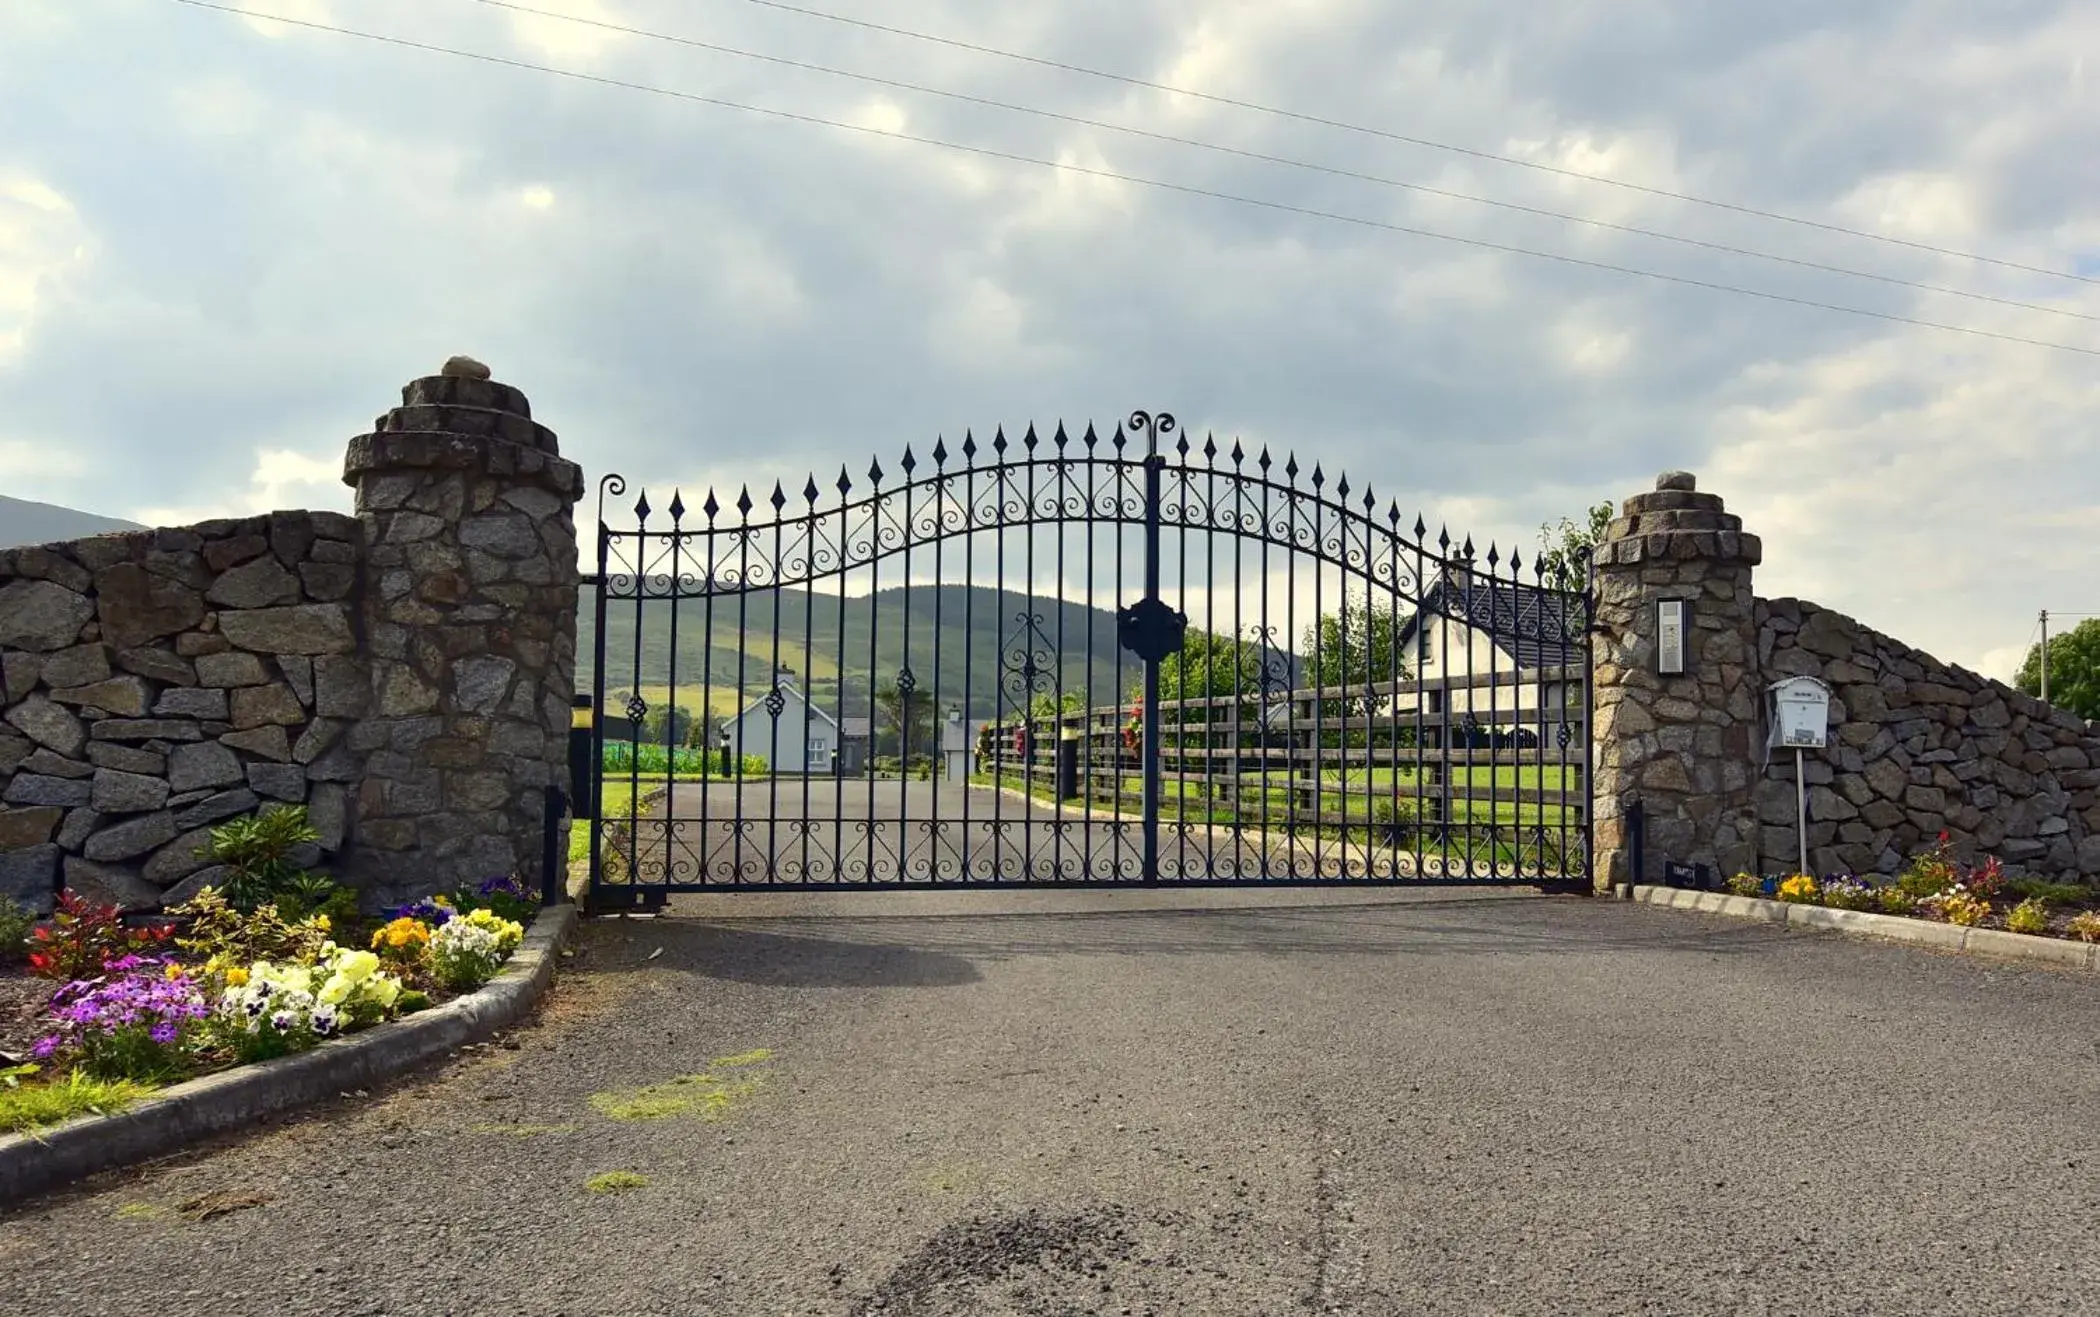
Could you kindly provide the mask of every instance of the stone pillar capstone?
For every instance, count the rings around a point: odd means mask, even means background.
[[[1761,755],[1762,696],[1751,576],[1762,546],[1714,494],[1697,492],[1693,474],[1670,471],[1657,478],[1655,490],[1628,498],[1600,541],[1594,556],[1596,611],[1593,641],[1595,754],[1593,872],[1597,890],[1632,881],[1659,882],[1663,861],[1713,865],[1721,877],[1757,866],[1757,823],[1753,785]],[[1657,661],[1658,600],[1687,600],[1684,674],[1660,676]],[[1632,876],[1628,810],[1638,800],[1646,815],[1643,875]]]
[[[402,403],[349,444],[345,470],[367,538],[369,579],[361,613],[370,660],[372,698],[366,718],[351,732],[365,760],[348,871],[373,900],[403,900],[460,882],[515,872],[536,890],[541,881],[543,789],[566,782],[566,740],[573,695],[579,579],[573,507],[584,491],[581,469],[559,456],[555,433],[531,420],[527,399],[470,358],[454,357],[434,376],[412,380],[402,390]]]

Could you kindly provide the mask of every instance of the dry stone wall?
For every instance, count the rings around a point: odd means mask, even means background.
[[[282,512],[188,527],[106,535],[64,544],[0,552],[0,894],[48,910],[58,883],[133,910],[179,901],[216,875],[197,854],[213,825],[273,801],[307,805],[322,839],[309,863],[336,856],[350,836],[350,789],[362,767],[344,734],[366,710],[371,680],[360,651],[363,526],[354,518],[322,512]]]
[[[1818,872],[1891,873],[1944,830],[1965,860],[1997,854],[2010,870],[2071,881],[2100,876],[2100,727],[2000,683],[1935,659],[1832,610],[1795,598],[1755,601],[1758,659],[1767,682],[1794,675],[1818,677],[1832,688],[1832,734],[1827,749],[1804,752],[1810,865]],[[1799,863],[1794,756],[1777,750],[1761,771],[1757,795],[1760,873],[1791,872]]]
[[[354,883],[374,905],[504,873],[540,882],[546,788],[565,784],[579,586],[573,506],[582,493],[581,469],[559,457],[553,433],[532,420],[525,398],[469,358],[453,358],[439,374],[409,382],[397,407],[349,444],[344,478],[356,491],[357,516],[293,511],[0,552],[0,895],[47,911],[61,885],[135,911],[179,902],[219,875],[197,854],[213,826],[276,801],[306,805],[321,839],[301,861]]]

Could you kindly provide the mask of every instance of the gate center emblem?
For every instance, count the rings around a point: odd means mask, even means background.
[[[1183,648],[1187,623],[1186,616],[1158,599],[1146,598],[1118,612],[1118,640],[1122,647],[1145,662],[1159,662]]]

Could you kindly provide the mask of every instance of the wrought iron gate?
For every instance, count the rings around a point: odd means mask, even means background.
[[[594,622],[589,635],[592,895],[626,900],[676,891],[1144,883],[1481,882],[1588,887],[1591,599],[1583,563],[1574,582],[1428,528],[1341,474],[1184,436],[1171,415],[1136,412],[1110,433],[973,437],[819,483],[655,508],[642,491],[628,528],[607,525],[605,501],[627,493],[621,476],[601,480]]]

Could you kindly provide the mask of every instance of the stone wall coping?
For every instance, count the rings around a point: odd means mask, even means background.
[[[1716,892],[1636,884],[1630,890],[1630,899],[1646,904],[1903,941],[1968,954],[2051,964],[2075,969],[2100,970],[2100,944],[1955,925],[1865,911],[1853,911]]]
[[[285,1057],[222,1071],[169,1087],[127,1111],[108,1117],[88,1116],[30,1134],[0,1135],[0,1205],[17,1203],[101,1171],[165,1156],[209,1136],[255,1127],[258,1118],[370,1087],[516,1023],[545,993],[552,983],[561,948],[575,935],[579,911],[573,903],[540,910],[520,946],[496,977],[476,992],[400,1019]]]
[[[77,576],[76,546],[94,545],[94,560],[122,561],[139,559],[149,552],[180,552],[197,550],[202,541],[227,539],[245,535],[269,535],[273,528],[296,526],[311,528],[316,538],[361,544],[365,532],[355,515],[322,510],[281,510],[239,518],[217,518],[185,526],[121,530],[69,540],[0,549],[0,579],[56,579],[74,589],[87,589],[88,581]]]
[[[541,450],[498,438],[429,431],[383,431],[359,436],[349,441],[343,480],[354,487],[362,475],[391,470],[416,469],[457,469],[518,478],[539,485],[574,502],[581,499],[585,490],[581,468],[575,463]]]

